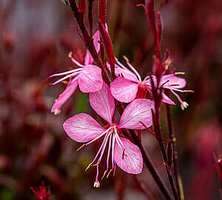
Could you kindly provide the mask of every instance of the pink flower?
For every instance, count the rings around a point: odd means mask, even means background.
[[[31,189],[35,196],[35,199],[38,200],[47,200],[52,199],[49,197],[51,197],[50,193],[44,184],[40,185],[38,188],[34,189],[33,186]]]
[[[101,70],[98,66],[91,64],[93,63],[93,59],[88,50],[86,52],[84,63],[83,65],[81,64],[72,57],[72,53],[69,54],[69,56],[73,62],[79,68],[68,71],[52,75],[51,77],[53,77],[64,76],[52,84],[54,85],[63,81],[69,79],[69,81],[66,88],[58,97],[55,101],[52,107],[51,111],[55,114],[57,114],[61,112],[61,108],[62,106],[76,90],[77,86],[79,86],[81,92],[85,93],[94,92],[95,92],[101,89],[103,84],[102,74]],[[100,47],[99,42],[99,32],[97,31],[94,35],[93,37],[96,50],[99,51]]]
[[[101,126],[98,122],[89,115],[85,113],[77,114],[65,121],[63,125],[65,131],[70,138],[81,143],[85,143],[80,148],[87,146],[99,139],[103,138],[101,145],[97,153],[92,162],[88,165],[87,169],[91,166],[96,166],[97,171],[95,180],[94,187],[100,187],[99,176],[99,166],[104,156],[105,152],[107,152],[106,159],[106,169],[103,174],[102,178],[106,176],[108,177],[112,171],[115,172],[116,165],[126,172],[132,174],[138,174],[142,172],[143,164],[143,159],[139,148],[127,139],[121,136],[122,129],[136,129],[141,130],[152,125],[152,118],[151,109],[154,103],[150,100],[144,99],[137,99],[128,105],[125,109],[120,118],[119,123],[114,122],[113,118],[115,107],[114,99],[111,94],[109,87],[104,82],[102,89],[99,91],[89,94],[89,99],[91,107],[95,110],[97,114],[105,120],[109,125],[105,127]]]
[[[118,76],[111,84],[111,92],[115,99],[119,101],[124,103],[128,103],[134,100],[137,96],[139,91],[142,90],[151,91],[151,82],[150,80],[151,76],[147,76],[142,80],[141,76],[139,74],[136,70],[129,62],[127,58],[125,58],[126,62],[127,62],[128,68],[121,63],[117,60],[116,59],[117,64],[115,70],[116,75]],[[164,88],[162,95],[162,100],[163,102],[168,104],[175,105],[174,101],[169,98],[165,93],[165,91],[170,91],[179,101],[183,110],[185,108],[189,105],[184,101],[183,101],[177,93],[178,92],[191,92],[188,90],[183,90],[181,89],[185,87],[186,83],[185,79],[175,76],[180,73],[175,73],[173,74],[163,75],[160,82],[160,87]],[[156,83],[156,78],[153,74],[152,76],[153,80],[155,85]]]
[[[175,75],[184,74],[183,72],[175,72],[174,74],[170,74],[164,75],[161,77],[160,84],[159,88],[163,88],[162,95],[162,102],[172,105],[175,105],[175,102],[170,98],[166,95],[166,91],[170,92],[176,97],[180,104],[181,109],[183,110],[187,108],[189,106],[187,102],[183,101],[179,95],[178,92],[184,93],[185,92],[192,92],[192,90],[183,90],[182,87],[183,89],[186,85],[186,83],[185,79],[178,77]],[[154,82],[155,87],[156,85],[156,76],[152,75],[153,80]],[[145,83],[151,88],[151,83],[150,79]]]

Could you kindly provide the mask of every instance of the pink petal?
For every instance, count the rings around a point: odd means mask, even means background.
[[[70,81],[70,82],[67,86],[65,90],[61,93],[55,101],[51,109],[51,112],[55,114],[59,114],[61,112],[61,108],[65,102],[69,99],[72,94],[73,94],[77,87],[77,81]]]
[[[121,128],[134,129],[146,129],[146,128],[151,126],[152,124],[152,114],[151,110],[153,107],[153,103],[151,100],[145,99],[136,99],[127,106],[124,111],[120,119],[119,127]]]
[[[80,74],[79,73],[78,79],[79,87],[82,92],[87,93],[91,92],[95,92],[101,89],[103,84],[102,73],[101,69],[98,67],[94,65],[89,65],[85,67],[84,67]]]
[[[92,93],[89,94],[89,101],[91,106],[99,116],[100,116],[104,119],[111,124],[112,124],[112,119],[114,112],[115,108],[115,104],[113,96],[112,96],[109,88],[108,85],[104,83],[102,89],[96,92]]]
[[[100,33],[98,29],[93,36],[93,41],[95,48],[97,52],[98,53],[100,49]]]
[[[94,60],[91,55],[88,49],[86,52],[86,53],[84,61],[84,65],[92,64]]]
[[[111,92],[115,99],[116,99],[121,102],[128,103],[135,99],[137,94],[138,88],[138,84],[134,82],[133,82],[121,77],[118,77],[112,82],[110,86]]]
[[[100,41],[99,43],[100,39],[100,37],[99,30],[98,32],[97,30],[93,36],[93,41],[95,48],[97,52],[98,53],[100,49]],[[84,63],[85,65],[92,64],[94,60],[91,55],[88,49],[86,52],[85,59]]]
[[[143,166],[143,160],[142,155],[140,150],[135,144],[131,143],[128,139],[124,138],[120,138],[121,142],[122,140],[123,147],[122,147],[116,143],[115,146],[114,155],[114,159],[117,165],[123,170],[128,173],[133,174],[138,174],[142,172]]]
[[[175,105],[174,101],[169,98],[166,94],[162,93],[162,102],[167,103],[165,104]]]
[[[80,114],[75,115],[64,122],[63,127],[68,136],[72,139],[78,142],[84,143],[89,141],[95,138],[105,131],[104,130],[99,124],[98,124],[96,120],[95,120],[89,115],[84,113],[80,113]]]
[[[182,78],[178,77],[173,74],[170,74],[162,76],[161,80],[161,84],[165,84],[164,85],[163,87],[168,89],[179,88],[184,88],[186,86],[186,82],[184,78]]]

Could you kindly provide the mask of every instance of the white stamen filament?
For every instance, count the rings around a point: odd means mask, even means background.
[[[101,179],[102,179],[106,176],[108,178],[112,171],[114,174],[115,170],[114,151],[116,142],[123,150],[124,148],[124,146],[118,134],[118,132],[116,127],[115,125],[110,127],[101,134],[87,143],[84,144],[77,149],[79,150],[83,148],[83,147],[87,146],[92,143],[104,136],[103,140],[98,151],[97,152],[91,163],[87,166],[86,170],[88,170],[91,166],[95,166],[96,168],[96,176],[95,178],[94,187],[100,187],[99,174],[99,166],[103,158],[107,148],[106,164],[106,168],[103,174]],[[111,161],[111,167],[110,164],[110,159]]]
[[[80,73],[78,72],[74,72],[74,73],[67,75],[64,77],[52,83],[52,85],[55,85],[67,79],[78,75]]]
[[[183,93],[193,93],[195,91],[191,90],[183,90],[174,88],[173,90],[176,91]]]
[[[130,63],[127,57],[124,56],[124,58],[127,64],[130,68],[135,74],[138,78],[140,82],[141,81],[142,81],[141,77],[137,71]]]
[[[104,139],[104,143],[100,146],[103,146],[101,150],[99,159],[98,159],[96,164],[95,165],[97,169],[96,176],[96,178],[94,184],[95,186],[95,183],[99,183],[99,165],[101,161],[104,154],[107,142],[111,134],[112,133],[110,133],[106,135]]]
[[[173,74],[178,75],[184,75],[186,73],[184,72],[176,72]]]
[[[147,82],[150,78],[150,76],[146,76],[144,79],[144,82]]]
[[[121,67],[123,69],[128,70],[121,62],[120,63],[118,59],[116,59],[116,61],[120,68]]]
[[[69,56],[69,57],[72,61],[73,63],[80,67],[84,67],[84,65],[80,64],[77,60],[73,58],[72,53],[71,51],[68,56]]]
[[[123,149],[124,149],[124,146],[121,140],[120,139],[120,138],[117,132],[116,127],[114,130],[115,134],[115,138],[118,145]]]
[[[143,81],[141,79],[141,77],[134,67],[131,65],[126,57],[123,58],[126,60],[127,64],[132,71],[130,71],[130,72],[135,74],[139,81]],[[116,59],[116,61],[119,67],[127,73],[129,73],[129,69],[126,68],[128,67],[125,67],[122,63],[117,60],[119,59]],[[122,72],[121,74],[123,75]]]
[[[83,147],[87,146],[100,138],[106,134],[106,133],[112,129],[112,127],[110,127],[98,136],[92,140],[87,143],[84,144],[80,146],[77,150],[78,151],[82,149]]]
[[[102,143],[94,158],[92,162],[89,164],[85,170],[87,171],[93,164],[96,160],[100,154],[103,148],[104,144],[107,144],[104,142],[107,142],[106,139],[108,135],[108,133],[104,138]]]
[[[61,76],[74,73],[74,72],[78,72],[82,70],[83,69],[78,68],[76,69],[75,69],[63,72],[54,74],[49,77],[51,78],[52,77]]]
[[[109,169],[109,162],[110,154],[111,146],[112,138],[110,138],[109,141],[108,148],[108,152],[106,166],[106,170],[105,170],[101,179],[103,179],[108,171]],[[113,137],[112,133],[110,136],[111,137]]]
[[[174,91],[171,89],[170,91],[174,94],[180,103],[181,109],[183,110],[189,106],[189,104],[181,99],[179,95]]]

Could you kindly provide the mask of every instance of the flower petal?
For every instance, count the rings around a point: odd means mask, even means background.
[[[95,65],[88,65],[84,67],[83,68],[81,72],[78,77],[78,81],[80,90],[85,93],[94,92],[95,92],[101,89],[103,84],[102,73],[100,68]]]
[[[96,51],[99,52],[100,48],[100,33],[98,29],[93,36],[93,41]]]
[[[112,123],[112,119],[114,112],[115,108],[115,104],[113,96],[112,96],[109,88],[107,84],[104,83],[102,89],[96,92],[92,93],[89,94],[89,101],[91,106],[99,116],[100,116],[104,119],[111,124]]]
[[[161,85],[164,84],[164,86],[163,87],[168,89],[179,88],[184,88],[186,85],[186,80],[183,78],[178,77],[173,74],[170,74],[162,76],[161,81]]]
[[[123,147],[122,147],[117,143],[115,144],[114,157],[115,163],[123,170],[128,173],[133,174],[138,174],[142,172],[143,166],[143,160],[141,152],[139,148],[134,144],[127,139],[125,138],[120,138],[121,141],[123,145]]]
[[[126,79],[122,77],[118,77],[112,82],[110,86],[111,92],[114,97],[115,98],[119,101],[121,102],[128,103],[135,99],[137,94],[138,88],[138,84],[129,80]]]
[[[68,136],[75,141],[83,143],[87,142],[95,138],[105,131],[104,130],[101,126],[99,125],[95,119],[94,119],[89,115],[85,113],[79,113],[81,114],[77,114],[72,117],[68,119],[64,122],[63,127]]]
[[[98,53],[100,49],[100,41],[99,43],[100,39],[100,35],[99,30],[98,32],[97,30],[93,36],[93,41],[95,48],[97,52]],[[84,64],[86,65],[91,64],[93,63],[93,59],[88,49],[86,52]]]
[[[121,128],[134,129],[145,129],[151,126],[152,124],[152,114],[151,110],[153,107],[153,103],[151,100],[145,99],[136,99],[127,106],[124,111],[120,119],[119,127]]]
[[[162,102],[167,103],[165,104],[175,105],[174,101],[169,98],[166,94],[162,93]]]
[[[61,112],[61,108],[62,106],[69,98],[74,92],[76,90],[77,86],[78,85],[76,80],[74,81],[70,81],[70,82],[67,86],[65,90],[61,93],[55,101],[51,109],[51,112],[55,114],[59,114]]]

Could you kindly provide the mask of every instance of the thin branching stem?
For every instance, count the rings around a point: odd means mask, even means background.
[[[179,199],[182,200],[184,199],[184,195],[183,188],[182,184],[180,184],[180,175],[178,167],[178,153],[176,147],[176,138],[173,131],[172,122],[171,114],[169,105],[166,105],[167,125],[168,123],[168,133],[170,141],[171,148],[172,150],[172,163],[173,171],[175,179],[177,189],[178,193]]]

